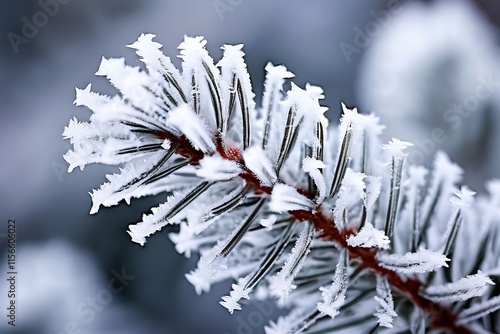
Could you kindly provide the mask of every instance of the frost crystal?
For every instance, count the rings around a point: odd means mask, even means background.
[[[333,211],[336,225],[339,230],[343,229],[343,224],[345,224],[347,210],[364,200],[365,196],[365,184],[363,180],[366,174],[354,172],[350,167],[346,172],[339,191],[337,200],[335,202],[335,207]]]
[[[237,177],[242,171],[242,170],[235,161],[224,159],[222,157],[214,155],[215,156],[207,156],[200,161],[200,168],[196,171],[196,175],[201,178],[204,178],[213,181],[217,181],[228,180]]]
[[[173,131],[172,132],[180,135],[182,134],[186,136],[193,146],[193,147],[202,151],[205,153],[213,153],[215,150],[215,146],[212,140],[212,137],[207,126],[204,124],[203,119],[198,116],[193,110],[186,105],[183,105],[169,112],[166,126]]]
[[[462,301],[474,297],[483,295],[487,288],[487,284],[494,285],[494,282],[480,271],[474,275],[470,275],[455,282],[446,284],[441,286],[431,286],[425,290],[425,295],[432,300],[443,301]]]
[[[343,104],[340,126],[329,126],[320,102],[324,98],[322,88],[309,84],[303,89],[292,83],[290,90],[284,92],[285,81],[294,75],[282,65],[267,64],[263,98],[257,108],[242,45],[223,45],[223,58],[216,62],[207,54],[204,37],[186,37],[179,47],[182,71],[175,67],[151,34],[143,34],[131,46],[144,64],[145,70],[125,65],[124,59],[103,59],[96,74],[107,78],[119,91],[118,96],[108,97],[91,91],[91,85],[76,90],[75,105],[88,107],[94,112],[87,123],[72,118],[62,134],[73,146],[64,156],[71,171],[91,163],[118,165],[117,173],[108,175],[106,184],[91,192],[93,214],[102,206],[110,206],[144,196],[162,194],[168,200],[144,214],[141,222],[129,225],[128,232],[134,242],[144,245],[151,235],[170,225],[168,236],[180,254],[199,256],[198,265],[185,276],[199,294],[208,292],[213,284],[230,279],[235,282],[220,304],[232,313],[243,308],[246,299],[276,299],[289,313],[265,327],[266,333],[337,332],[374,333],[376,326],[393,327],[395,332],[407,331],[408,326],[425,331],[458,333],[499,332],[500,303],[498,285],[500,262],[500,180],[491,180],[486,187],[490,195],[473,199],[474,193],[464,186],[457,192],[462,170],[443,153],[438,153],[431,171],[405,163],[409,143],[395,139],[382,146],[379,141],[383,128],[377,116],[364,114]]]
[[[261,185],[266,186],[272,186],[277,179],[276,172],[271,162],[264,152],[261,148],[256,146],[253,146],[248,149],[244,151],[243,155],[245,163],[248,169],[254,173],[259,179]]]
[[[415,253],[407,253],[404,255],[380,253],[378,255],[378,259],[382,267],[401,273],[408,274],[430,272],[435,270],[440,267],[448,267],[446,262],[450,260],[440,253],[424,249],[420,249]]]
[[[389,143],[382,146],[382,148],[390,152],[395,158],[400,159],[405,157],[408,155],[405,151],[407,148],[413,146],[413,144],[408,142],[402,141],[398,139],[393,138]]]
[[[375,315],[377,316],[380,326],[391,328],[393,327],[392,322],[397,315],[394,309],[394,304],[390,287],[386,278],[384,277],[377,276],[377,287],[376,285],[377,296],[374,297],[378,304]]]
[[[389,249],[390,241],[383,231],[375,229],[371,223],[366,223],[364,227],[355,235],[351,235],[347,240],[348,245],[354,247],[366,247],[364,248],[376,247],[382,249]]]
[[[180,205],[186,196],[186,193],[176,193],[167,200],[167,202],[152,210],[152,215],[143,215],[142,222],[135,224],[129,225],[129,231],[127,231],[130,235],[133,241],[143,245],[146,240],[145,238],[158,231],[167,224],[180,223],[171,219],[179,212]]]
[[[459,192],[455,192],[455,196],[459,198],[451,198],[450,201],[454,206],[459,207],[468,207],[472,204],[473,200],[473,197],[476,193],[472,191],[466,186],[462,186],[462,187]]]
[[[326,197],[326,183],[324,178],[320,170],[327,166],[321,161],[310,157],[306,157],[303,161],[303,170],[309,174],[313,180],[318,190],[318,196],[316,200],[318,204],[322,202]]]
[[[318,303],[318,309],[322,314],[326,314],[332,318],[336,317],[339,313],[340,307],[344,304],[345,300],[345,296],[347,291],[348,280],[347,271],[347,253],[345,250],[340,253],[340,261],[337,265],[334,276],[332,285],[328,287],[321,287],[320,289],[322,292],[322,302]]]
[[[308,253],[310,252],[310,248],[314,237],[314,225],[308,222],[304,227],[291,252],[286,260],[284,265],[280,271],[274,276],[270,278],[270,290],[272,295],[280,299],[281,302],[284,302],[289,293],[297,287],[292,282],[301,269]]]
[[[275,212],[280,213],[297,210],[310,210],[315,207],[314,202],[298,192],[295,188],[287,185],[281,184],[277,184],[274,188],[272,193],[270,205],[270,209]]]

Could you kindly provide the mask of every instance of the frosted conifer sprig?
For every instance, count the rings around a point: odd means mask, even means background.
[[[380,137],[383,128],[375,115],[365,115],[342,104],[343,114],[340,125],[329,127],[319,100],[324,97],[321,88],[309,85],[302,89],[293,84],[289,91],[283,92],[284,81],[294,76],[283,66],[268,65],[261,107],[256,107],[250,79],[243,57],[242,45],[223,45],[223,59],[216,64],[205,49],[206,41],[201,37],[186,37],[179,47],[182,72],[160,51],[161,45],[153,40],[154,35],[146,34],[132,45],[147,70],[126,66],[123,59],[103,59],[97,74],[106,76],[120,93],[112,98],[92,92],[90,85],[77,92],[75,104],[85,106],[94,111],[89,122],[70,121],[63,134],[74,146],[65,156],[71,170],[92,163],[120,165],[119,173],[108,176],[108,182],[92,192],[92,214],[102,206],[109,206],[143,196],[165,193],[169,198],[127,230],[134,242],[144,245],[148,237],[168,226],[178,227],[168,234],[179,252],[189,257],[194,253],[201,255],[197,267],[186,275],[198,294],[209,291],[211,285],[229,279],[236,281],[221,302],[231,313],[242,308],[245,300],[253,298],[257,286],[289,311],[289,315],[278,319],[265,328],[268,333],[319,331],[326,333],[344,329],[368,333],[379,326],[408,330],[438,330],[456,333],[471,333],[479,328],[486,332],[498,332],[499,317],[498,276],[500,265],[500,228],[498,180],[487,184],[491,196],[472,201],[472,193],[466,187],[457,192],[462,170],[440,152],[431,171],[421,166],[409,166],[404,157],[412,144],[395,139],[383,146]],[[481,230],[479,237],[471,234],[471,230]]]

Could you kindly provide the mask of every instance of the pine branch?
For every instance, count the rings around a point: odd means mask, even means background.
[[[148,73],[125,65],[123,59],[103,59],[97,75],[105,75],[120,92],[120,96],[110,98],[90,91],[90,85],[77,92],[76,104],[86,106],[95,112],[87,124],[72,119],[63,134],[75,147],[64,156],[70,164],[69,170],[91,163],[123,164],[119,174],[109,175],[107,183],[91,193],[93,203],[91,214],[101,207],[115,205],[121,200],[167,192],[171,197],[136,224],[130,225],[128,232],[134,241],[144,246],[146,238],[170,224],[179,224],[179,233],[169,234],[178,251],[188,256],[196,250],[201,256],[196,269],[186,275],[198,293],[207,292],[212,284],[230,278],[238,279],[232,290],[220,303],[232,313],[241,308],[241,299],[249,299],[254,288],[262,286],[282,304],[292,308],[291,313],[265,328],[268,334],[334,329],[323,320],[330,319],[364,332],[374,332],[379,326],[392,327],[417,319],[411,327],[423,331],[426,327],[457,333],[472,333],[472,329],[495,330],[494,320],[498,315],[498,289],[487,289],[495,282],[483,273],[499,267],[500,249],[496,241],[500,236],[500,181],[492,181],[486,186],[491,196],[476,209],[472,192],[465,187],[456,192],[462,171],[443,153],[437,154],[427,195],[422,201],[420,194],[428,170],[420,166],[405,167],[406,149],[412,144],[395,139],[382,146],[379,140],[382,127],[374,115],[362,115],[344,105],[336,142],[327,136],[327,120],[318,100],[323,97],[321,88],[307,85],[305,90],[293,85],[284,100],[281,91],[284,80],[293,76],[285,67],[268,64],[262,110],[254,109],[254,96],[240,45],[225,45],[223,59],[216,65],[204,47],[206,42],[202,37],[186,38],[179,47],[183,64],[181,74],[160,50],[161,45],[152,41],[153,35],[143,35],[132,46],[148,68]],[[471,242],[471,213],[483,215],[483,244],[470,251],[456,245]],[[349,323],[349,315],[357,306],[376,309],[372,322]],[[471,269],[467,267],[471,253],[477,256]],[[376,290],[376,308],[368,298]],[[440,225],[441,221],[450,221],[445,232]],[[339,147],[337,156],[332,155],[332,144]],[[481,303],[468,298],[483,297]]]

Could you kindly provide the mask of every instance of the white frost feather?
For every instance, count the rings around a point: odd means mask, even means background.
[[[243,158],[244,158],[246,167],[255,174],[258,178],[262,186],[272,186],[277,179],[276,172],[271,162],[264,151],[258,146],[252,146],[243,152]]]
[[[144,214],[140,223],[129,225],[129,230],[127,231],[132,238],[132,241],[138,243],[142,246],[146,243],[146,238],[158,231],[168,224],[179,223],[179,221],[172,219],[165,219],[165,215],[167,215],[171,209],[183,199],[187,193],[187,191],[181,193],[177,193],[169,197],[166,203],[160,205],[160,206],[151,209],[152,214],[148,215]]]
[[[249,299],[249,290],[243,289],[247,282],[247,277],[239,279],[238,284],[232,284],[232,290],[229,296],[222,297],[222,301],[219,303],[223,306],[232,314],[236,310],[241,310],[241,305],[238,303],[242,298]]]
[[[319,204],[325,199],[327,190],[325,178],[320,170],[327,166],[320,160],[315,159],[310,157],[303,158],[303,170],[310,175],[316,185],[318,190],[318,194],[316,199],[316,203]]]
[[[407,148],[413,146],[413,144],[412,143],[399,140],[400,139],[393,138],[388,144],[382,145],[382,149],[389,151],[394,158],[397,159],[401,159],[407,156],[408,154],[409,153],[405,152]]]
[[[211,130],[219,130],[216,126],[216,120],[213,116],[217,113],[210,98],[201,98],[211,96],[214,90],[216,95],[221,95],[221,90],[220,83],[222,82],[219,71],[215,66],[213,60],[205,49],[206,41],[202,36],[191,37],[185,36],[183,41],[179,46],[180,54],[179,56],[183,61],[182,65],[183,69],[183,78],[185,82],[190,83],[195,79],[195,87],[190,87],[189,95],[188,99],[190,100],[192,106],[197,105],[195,112],[199,112],[204,119]],[[197,102],[193,103],[196,98]],[[222,104],[218,106],[222,108]]]
[[[380,326],[391,328],[393,327],[392,323],[393,319],[398,316],[394,309],[394,304],[392,295],[389,284],[386,277],[377,276],[377,287],[376,285],[377,296],[374,297],[378,304],[374,315],[378,317],[378,322]]]
[[[108,96],[97,93],[91,91],[91,84],[89,84],[83,89],[76,88],[76,97],[74,103],[77,106],[85,106],[92,110],[95,114],[101,114],[105,112],[109,112],[109,104],[112,99]]]
[[[297,140],[304,143],[310,147],[317,148],[321,144],[315,141],[315,137],[310,134],[315,132],[316,126],[318,122],[325,128],[328,123],[324,114],[328,108],[320,106],[318,99],[318,97],[321,97],[322,89],[321,88],[309,85],[306,90],[302,89],[292,82],[291,84],[291,88],[287,93],[287,98],[285,104],[288,107],[285,109],[293,108],[295,112],[294,126],[296,126],[298,121],[301,120],[301,126],[299,129],[299,134]]]
[[[348,209],[364,199],[365,197],[365,184],[363,180],[366,174],[355,172],[352,169],[348,168],[343,179],[338,195],[333,212],[336,227],[340,230],[343,230],[344,211]]]
[[[234,161],[222,158],[220,155],[215,155],[211,156],[205,156],[200,162],[200,168],[196,170],[196,175],[207,180],[214,181],[219,181],[228,180],[238,176],[242,171],[239,165]]]
[[[261,125],[264,127],[268,125],[270,130],[265,149],[269,154],[270,158],[275,158],[275,156],[279,150],[283,133],[282,130],[282,126],[286,119],[287,109],[283,107],[282,98],[282,90],[285,80],[294,76],[294,74],[288,71],[285,66],[281,65],[275,66],[271,63],[268,63],[265,68],[266,72],[266,76],[262,101],[262,118],[263,122],[269,121],[269,123]]]
[[[287,258],[283,267],[276,275],[270,278],[269,290],[274,297],[276,297],[283,303],[290,292],[296,288],[296,285],[292,284],[295,277],[301,269],[303,265],[307,255],[310,251],[310,247],[314,236],[314,226],[311,222],[306,222],[300,235]]]
[[[366,247],[364,248],[376,247],[380,249],[389,249],[390,240],[384,233],[384,232],[373,227],[371,223],[367,222],[363,228],[355,235],[351,235],[347,240],[348,245],[354,247]]]
[[[90,211],[91,214],[98,212],[100,206],[110,207],[118,204],[121,200],[125,200],[129,204],[132,197],[138,198],[147,195],[154,195],[161,191],[155,186],[165,180],[158,180],[148,185],[144,185],[139,182],[131,184],[136,179],[137,175],[141,175],[149,171],[150,167],[159,161],[162,157],[162,153],[156,153],[156,154],[148,156],[128,162],[123,168],[120,168],[120,173],[105,175],[109,182],[102,184],[99,189],[95,189],[90,193],[92,200],[92,207]],[[123,187],[128,184],[130,186]]]
[[[123,97],[131,102],[134,106],[138,106],[152,117],[157,118],[160,109],[158,106],[158,98],[145,88],[152,86],[152,81],[148,75],[137,67],[126,66],[124,58],[115,58],[107,59],[103,57],[99,68],[95,75],[104,76],[121,92]]]
[[[188,105],[184,104],[176,108],[169,112],[166,125],[174,130],[178,135],[185,135],[194,147],[206,153],[215,152],[215,145],[211,134],[203,119],[192,110]]]
[[[143,144],[138,138],[129,131],[125,125],[115,122],[109,122],[105,123],[97,122],[79,122],[74,117],[65,128],[62,136],[73,144],[73,150],[69,150],[63,157],[69,164],[68,172],[71,172],[74,168],[79,167],[82,171],[84,166],[91,163],[118,164],[128,161],[134,158],[133,154],[116,154],[120,149],[133,148]]]
[[[231,75],[234,73],[239,80],[242,86],[243,92],[245,96],[245,100],[248,104],[249,109],[252,110],[255,104],[253,100],[255,95],[251,89],[252,87],[246,64],[244,60],[244,53],[242,50],[243,44],[233,45],[229,45],[225,44],[220,48],[224,51],[223,58],[216,65],[221,68],[223,78],[228,83],[230,82],[230,78],[224,76],[227,74]]]
[[[153,124],[160,127],[164,124],[164,117],[157,117],[160,115],[148,115],[143,112],[138,110],[128,102],[124,100],[121,96],[117,95],[111,98],[91,91],[91,83],[83,89],[76,88],[76,98],[74,102],[75,106],[85,106],[94,111],[90,118],[91,122],[99,122],[103,123],[108,122],[127,121],[139,124],[148,127],[149,127]]]
[[[462,186],[460,190],[454,193],[457,196],[451,198],[450,201],[455,207],[459,208],[468,207],[473,203],[474,199],[475,192],[470,190],[467,186]]]
[[[477,297],[483,295],[489,285],[494,285],[494,282],[480,271],[476,274],[467,276],[455,282],[437,286],[430,286],[425,291],[425,296],[432,300],[442,302],[447,302],[464,301],[473,297]]]
[[[154,41],[153,42],[154,34],[141,34],[137,41],[127,46],[135,50],[141,61],[145,63],[151,77],[152,75],[156,80],[160,80],[164,85],[166,81],[163,76],[166,70],[179,84],[183,84],[178,70],[171,62],[170,58],[164,55],[161,50],[162,44]],[[177,95],[178,93],[175,89],[171,89],[168,93]]]
[[[288,211],[301,210],[312,210],[316,206],[314,202],[298,192],[296,188],[283,184],[276,184],[273,189],[271,196],[271,200],[269,204],[270,210],[279,213],[283,213]]]
[[[446,261],[450,261],[448,258],[439,252],[435,252],[425,249],[420,249],[415,253],[411,253],[409,252],[403,255],[395,254],[377,253],[377,258],[381,267],[405,274],[409,274],[429,272],[433,271],[441,267],[448,267]]]
[[[366,206],[367,211],[370,211],[373,206],[378,198],[380,194],[382,185],[381,178],[370,175],[364,179],[366,187],[366,194],[364,202],[365,208]]]
[[[337,264],[332,284],[328,287],[321,287],[320,289],[323,300],[317,304],[317,308],[323,315],[327,315],[333,318],[337,316],[342,305],[344,304],[347,290],[347,282],[348,278],[347,271],[347,253],[345,249],[343,249],[339,257],[339,263]]]

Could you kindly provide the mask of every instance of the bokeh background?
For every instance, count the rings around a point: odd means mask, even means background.
[[[74,106],[75,86],[81,88],[91,82],[95,91],[111,94],[116,93],[105,80],[94,76],[102,57],[124,57],[130,65],[140,65],[132,50],[127,48],[142,32],[155,33],[166,54],[176,59],[178,45],[185,35],[203,35],[208,41],[208,50],[217,61],[221,55],[220,46],[225,43],[244,43],[250,73],[259,104],[266,63],[284,64],[297,75],[293,81],[302,86],[307,82],[324,87],[331,123],[338,123],[341,100],[365,113],[376,112],[388,126],[385,137],[395,136],[415,143],[415,151],[409,159],[429,166],[436,149],[443,149],[466,170],[465,182],[481,193],[485,180],[500,176],[500,96],[500,3],[495,0],[404,1],[400,0],[352,1],[242,0],[168,1],[100,0],[49,0],[29,1],[0,1],[0,311],[0,333],[261,333],[268,317],[276,318],[279,312],[270,304],[251,303],[236,315],[231,316],[217,302],[229,289],[229,282],[218,285],[209,294],[198,297],[183,275],[195,266],[195,259],[186,259],[176,253],[165,233],[157,233],[143,248],[131,242],[125,231],[128,224],[140,221],[142,213],[164,201],[166,196],[132,200],[132,204],[103,209],[96,215],[89,215],[91,201],[88,191],[99,186],[114,169],[102,166],[89,166],[82,172],[66,173],[67,165],[62,156],[70,147],[61,135],[70,118],[88,119],[90,111]],[[15,328],[6,324],[6,229],[8,218],[17,221],[17,315]],[[110,289],[110,282],[122,290]]]

